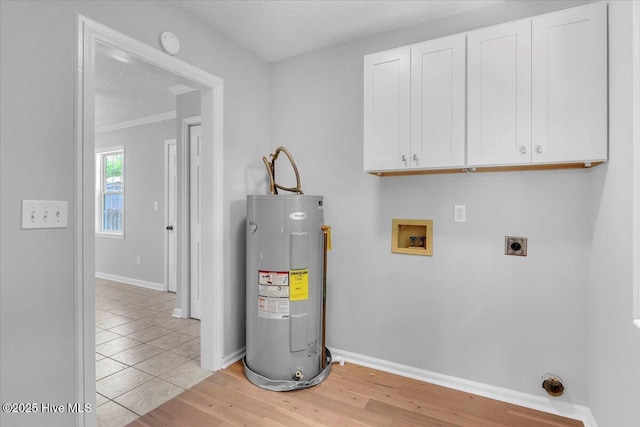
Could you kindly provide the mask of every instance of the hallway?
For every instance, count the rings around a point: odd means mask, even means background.
[[[206,378],[212,373],[200,368],[200,321],[193,319],[178,319],[171,316],[175,305],[175,294],[148,289],[102,279],[96,279],[96,399],[98,427],[114,427],[123,426],[167,401]]]

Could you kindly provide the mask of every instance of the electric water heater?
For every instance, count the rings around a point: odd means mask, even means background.
[[[328,375],[330,368],[330,353],[324,347],[323,317],[326,258],[326,229],[323,225],[323,196],[296,194],[249,195],[247,199],[246,274],[246,356],[244,360],[246,377],[254,384],[270,390],[283,391],[312,386],[319,383]]]

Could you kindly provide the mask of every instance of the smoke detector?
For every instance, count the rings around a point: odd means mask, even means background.
[[[160,38],[160,44],[164,52],[170,55],[175,56],[180,50],[180,44],[178,38],[171,32],[166,31],[161,33]]]

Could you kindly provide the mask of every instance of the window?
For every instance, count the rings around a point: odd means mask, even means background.
[[[107,237],[124,238],[124,147],[112,147],[97,150],[96,155],[96,233],[101,236]]]

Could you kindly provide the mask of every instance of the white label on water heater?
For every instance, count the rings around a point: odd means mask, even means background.
[[[289,318],[289,294],[290,290],[289,283],[289,272],[258,270],[259,277],[258,292],[258,316],[262,318],[275,319],[285,319]]]
[[[258,316],[262,318],[275,319],[285,319],[289,318],[289,302],[288,298],[276,298],[262,297],[258,296]]]
[[[279,272],[265,271],[259,270],[259,284],[262,285],[284,286],[288,286],[289,271],[283,272]]]
[[[259,296],[262,297],[287,298],[289,298],[289,286],[279,286],[259,285]]]
[[[304,220],[306,217],[306,213],[304,212],[294,212],[289,215],[289,218],[293,220]]]

